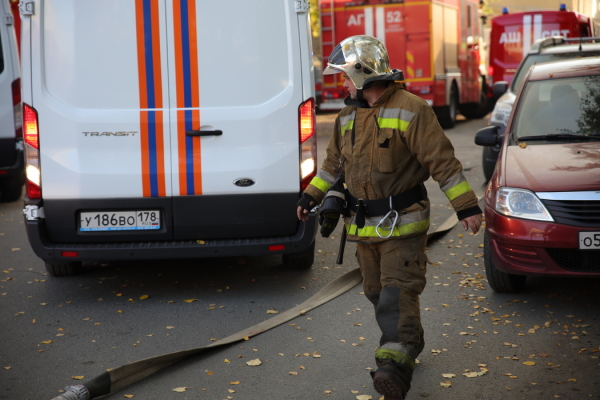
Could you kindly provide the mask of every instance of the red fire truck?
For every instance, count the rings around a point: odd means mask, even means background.
[[[478,13],[478,0],[353,0],[320,0],[323,68],[327,66],[327,59],[338,42],[347,37],[355,35],[371,35],[383,41],[389,52],[391,67],[404,70],[406,89],[423,98],[433,107],[443,128],[453,128],[458,110],[467,118],[479,118],[486,114],[487,84],[484,77],[480,72],[480,46],[481,25]],[[343,80],[340,74],[324,76],[320,110],[342,109],[347,92],[342,88]]]
[[[557,11],[531,11],[515,13],[508,13],[507,9],[503,10],[503,15],[493,18],[490,39],[490,49],[488,78],[490,86],[495,82],[506,81],[510,83],[520,62],[529,51],[532,43],[538,39],[550,36],[577,37],[594,36],[594,27],[592,19],[576,12],[567,11],[565,6],[561,4],[561,9]]]

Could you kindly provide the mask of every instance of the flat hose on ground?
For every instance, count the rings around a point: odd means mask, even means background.
[[[277,315],[267,320],[220,340],[214,342],[207,346],[185,350],[144,359],[133,363],[124,365],[101,374],[82,385],[77,385],[66,387],[65,392],[51,400],[90,400],[122,389],[176,362],[195,354],[218,347],[248,339],[291,320],[335,298],[356,286],[362,279],[359,269],[357,268],[341,276],[324,287],[304,302],[283,313]],[[454,213],[447,220],[434,231],[428,233],[428,242],[433,238],[450,230],[459,222]],[[482,197],[482,187],[477,194],[479,201]]]

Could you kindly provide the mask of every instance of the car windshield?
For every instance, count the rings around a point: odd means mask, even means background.
[[[580,52],[535,54],[527,56],[523,61],[514,77],[511,86],[511,91],[515,94],[519,90],[521,83],[526,76],[530,67],[535,64],[575,58],[583,56],[595,56],[600,55],[600,51],[587,51],[585,52]]]
[[[588,76],[528,82],[518,101],[517,112],[512,130],[515,139],[522,137],[543,136],[560,134],[559,139],[568,140],[568,135],[597,136],[600,132],[600,75]]]

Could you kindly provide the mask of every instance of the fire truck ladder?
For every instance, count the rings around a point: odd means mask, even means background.
[[[323,32],[330,32],[330,41],[325,42],[321,41],[321,64],[324,71],[324,69],[329,56],[333,50],[336,44],[335,33],[335,23],[334,12],[335,0],[329,0],[329,11],[325,13],[321,12],[321,21],[323,21],[323,17],[329,17],[330,22],[331,22],[329,27],[324,27],[322,23],[321,29],[322,33],[321,36],[323,39]],[[335,88],[337,88],[338,80],[338,74],[334,74],[332,77],[334,82]],[[325,82],[323,78],[323,90],[325,87]],[[323,0],[321,4],[326,3]],[[327,47],[328,52],[325,53]]]

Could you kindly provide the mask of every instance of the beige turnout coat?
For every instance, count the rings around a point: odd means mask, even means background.
[[[305,191],[320,203],[337,176],[340,164],[343,170],[346,187],[354,197],[369,200],[386,198],[403,192],[426,181],[431,175],[448,198],[460,219],[480,213],[475,194],[462,173],[462,164],[454,157],[454,148],[440,126],[432,108],[422,99],[404,90],[400,83],[392,83],[371,109],[347,105],[339,114],[327,149],[327,155],[317,175]],[[429,227],[429,201],[422,201],[402,210],[390,238],[407,238],[426,232]],[[383,240],[377,235],[376,227],[382,217],[367,218],[365,226],[359,230],[352,218],[345,218],[348,239],[371,242]]]

